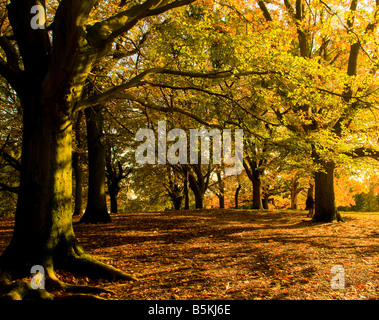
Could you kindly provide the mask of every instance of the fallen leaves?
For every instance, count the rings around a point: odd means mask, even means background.
[[[112,299],[378,299],[379,269],[378,241],[379,214],[345,215],[346,223],[329,223],[323,224],[304,222],[305,212],[284,211],[194,210],[188,211],[124,214],[113,215],[111,224],[83,225],[73,225],[79,240],[88,252],[97,256],[107,263],[137,276],[142,281],[130,283],[112,283],[104,280],[95,281],[58,271],[58,275],[66,281],[83,285],[98,285],[114,292],[105,297]],[[332,265],[344,265],[347,287],[343,290],[333,290],[330,285]],[[4,250],[11,236],[12,221],[0,218],[0,251]]]

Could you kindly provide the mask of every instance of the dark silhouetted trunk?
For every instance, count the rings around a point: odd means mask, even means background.
[[[83,145],[81,136],[80,131],[81,123],[83,116],[83,112],[79,111],[74,127],[74,131],[76,140],[76,146],[75,151],[73,151],[72,159],[72,163],[75,179],[75,200],[74,211],[73,215],[75,216],[83,214],[82,213],[83,199],[82,195],[83,181],[83,171],[81,159],[81,154]]]
[[[83,202],[82,197],[83,175],[81,164],[80,156],[79,152],[75,151],[73,154],[72,161],[75,179],[75,198],[74,211],[73,215],[75,216],[83,214],[82,213],[82,208]]]
[[[86,211],[80,221],[83,223],[89,223],[110,222],[111,220],[108,212],[106,203],[105,180],[105,147],[103,141],[103,122],[101,110],[101,106],[94,107],[85,109],[85,113],[87,124],[88,163],[89,176],[88,185],[88,194]]]
[[[189,210],[189,196],[188,179],[188,170],[185,170],[185,175],[183,191],[184,201],[184,208],[185,210]]]
[[[335,166],[333,162],[328,162],[323,165],[325,172],[319,171],[315,173],[315,212],[313,220],[319,222],[331,222],[337,219],[336,210],[335,200],[334,185],[334,174]]]
[[[225,184],[223,180],[221,175],[221,171],[217,171],[216,173],[218,181],[217,183],[218,185],[218,191],[216,194],[219,200],[219,207],[222,209],[226,208],[225,207]]]
[[[234,199],[235,197],[235,208],[238,209],[239,205],[239,193],[241,189],[242,185],[241,187],[240,183],[236,189]]]
[[[110,196],[111,212],[112,213],[118,213],[118,200],[117,202],[118,192],[120,192],[116,189],[111,187],[107,189],[109,190],[108,191]]]
[[[207,171],[205,175],[203,175],[202,170],[202,168],[200,164],[193,164],[195,165],[191,165],[192,171],[190,168],[188,175],[189,185],[194,194],[195,200],[195,205],[196,209],[203,209],[204,205],[204,195],[208,187],[210,172],[210,168],[208,165]]]
[[[264,160],[261,160],[259,164],[255,161],[254,161],[247,157],[246,160],[244,159],[243,163],[245,170],[246,173],[251,182],[252,182],[253,192],[252,209],[262,209],[262,205],[261,178],[261,174],[265,171],[260,167]]]
[[[256,172],[252,180],[253,190],[252,210],[253,209],[261,209],[263,208],[262,203],[261,183],[261,181],[259,176]]]

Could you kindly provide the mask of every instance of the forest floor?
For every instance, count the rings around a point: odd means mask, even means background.
[[[114,283],[104,280],[91,280],[74,276],[64,271],[57,271],[58,276],[65,281],[84,285],[88,284],[103,287],[113,292],[101,294],[106,299],[311,299],[379,299],[379,213],[344,213],[345,223],[312,223],[304,211],[207,210],[191,210],[145,213],[113,214],[111,223],[92,225],[74,224],[75,233],[86,250],[101,260],[138,277],[140,281]],[[12,218],[0,218],[0,253],[4,250],[11,237],[13,222]],[[336,276],[331,270],[334,265],[342,265],[345,277],[345,289],[331,289],[331,279]]]

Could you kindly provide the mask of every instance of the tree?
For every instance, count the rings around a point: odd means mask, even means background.
[[[103,127],[102,106],[98,105],[84,110],[86,118],[87,126],[88,163],[89,172],[87,206],[80,222],[87,223],[110,222],[111,220],[108,211],[106,202],[105,179],[105,167],[106,165],[105,152],[106,154]]]
[[[13,237],[10,244],[0,258],[0,265],[2,272],[13,277],[29,275],[31,265],[44,265],[47,283],[53,283],[62,287],[67,287],[55,277],[54,268],[59,266],[78,272],[114,279],[135,279],[123,272],[95,260],[85,252],[76,239],[72,226],[72,210],[71,206],[72,186],[72,125],[71,120],[75,112],[90,106],[88,102],[81,104],[80,100],[89,74],[99,60],[112,50],[112,44],[117,37],[128,32],[142,19],[160,14],[176,7],[188,4],[191,0],[166,1],[148,0],[125,7],[113,7],[111,11],[96,19],[91,14],[95,5],[99,5],[96,0],[78,1],[64,0],[57,3],[57,7],[33,0],[11,0],[7,7],[7,14],[9,25],[3,23],[3,28],[6,32],[0,45],[6,57],[0,59],[0,75],[6,79],[16,92],[20,100],[23,112],[23,130],[20,184]],[[47,18],[52,20],[50,26],[41,20],[37,29],[31,27],[31,8],[35,5],[42,5],[47,12]],[[111,89],[93,101],[110,99],[116,93]],[[138,83],[129,81],[122,89],[130,88]],[[102,5],[114,5],[105,1]]]
[[[75,136],[75,140],[76,144],[73,149],[72,158],[72,165],[75,178],[75,200],[74,211],[73,215],[77,216],[82,214],[83,198],[82,199],[83,179],[83,166],[82,162],[83,154],[83,140],[81,132],[83,113],[81,110],[77,114],[73,128]]]
[[[373,75],[376,71],[376,50],[372,45],[372,38],[377,26],[378,1],[363,4],[369,9],[366,14],[357,14],[358,1],[354,0],[347,5],[341,5],[346,13],[345,17],[341,17],[331,7],[331,3],[309,4],[305,6],[303,1],[297,0],[294,5],[289,1],[284,1],[283,15],[273,17],[263,2],[258,3],[268,23],[275,26],[274,21],[283,17],[292,33],[292,38],[295,45],[290,52],[292,56],[282,60],[283,65],[289,67],[290,76],[281,78],[278,84],[277,97],[280,97],[286,108],[275,107],[274,111],[282,124],[300,136],[305,136],[310,145],[315,166],[315,221],[331,221],[341,218],[336,209],[334,187],[334,173],[336,167],[349,160],[343,156],[349,148],[352,152],[359,147],[358,139],[352,144],[352,130],[357,131],[358,116],[362,110],[372,109],[376,96],[373,87],[375,82]],[[373,86],[365,87],[361,83],[372,83]],[[265,82],[266,87],[272,86],[272,82]],[[360,53],[364,53],[365,57],[358,58]],[[301,70],[303,75],[296,73]]]
[[[114,148],[109,148],[106,157],[106,175],[107,181],[108,191],[110,198],[111,209],[111,213],[118,213],[118,204],[117,199],[119,192],[121,188],[120,184],[122,180],[128,177],[133,170],[133,168],[124,168],[123,164],[121,163],[120,159],[115,159]]]

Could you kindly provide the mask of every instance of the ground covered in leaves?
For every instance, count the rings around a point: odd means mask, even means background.
[[[379,299],[379,213],[344,213],[345,223],[311,223],[303,211],[190,210],[165,212],[116,214],[112,216],[112,223],[92,225],[75,224],[74,229],[79,240],[86,250],[103,261],[138,277],[141,281],[112,283],[107,281],[76,277],[63,271],[56,272],[62,280],[83,285],[89,284],[106,288],[112,292],[102,294],[103,298],[114,299],[321,299]],[[12,218],[0,218],[0,253],[4,250],[11,237],[13,222]],[[331,289],[331,280],[335,275],[330,271],[334,265],[342,265],[345,273],[345,289]]]

